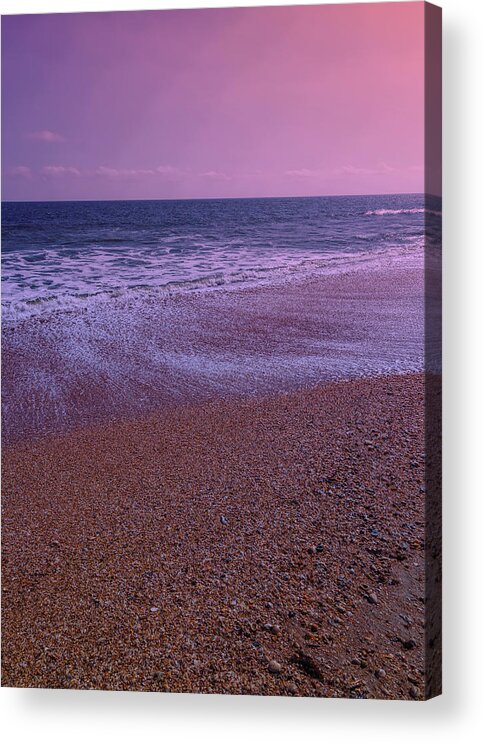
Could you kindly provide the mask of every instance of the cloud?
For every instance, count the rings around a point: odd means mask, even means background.
[[[21,178],[30,179],[32,178],[32,172],[29,167],[22,165],[14,167],[9,171],[12,176],[21,177]]]
[[[91,178],[96,177],[110,179],[134,179],[151,178],[159,176],[184,176],[226,181],[232,180],[233,176],[217,170],[212,170],[201,172],[192,171],[169,165],[160,165],[154,169],[144,168],[119,168],[101,165],[92,170],[59,164],[51,164],[43,167],[35,173],[25,166],[18,166],[10,171],[11,175],[27,178],[31,178],[35,175],[52,178],[69,176]]]
[[[200,176],[205,178],[209,178],[225,180],[230,180],[231,178],[232,177],[223,172],[214,170],[204,172],[200,173]]]
[[[307,177],[307,178],[320,176],[324,174],[324,171],[320,169],[316,169],[300,168],[302,169],[289,170],[285,172],[285,175],[292,177]]]
[[[48,143],[64,142],[65,140],[63,136],[58,133],[54,132],[50,130],[41,130],[28,133],[27,138],[32,140],[37,141]]]
[[[54,177],[61,177],[67,175],[81,176],[80,170],[74,167],[69,166],[57,165],[50,165],[42,168],[40,172],[43,175]]]
[[[112,178],[127,177],[139,177],[155,175],[155,171],[151,169],[120,169],[103,166],[99,166],[95,171],[95,175]]]
[[[395,171],[393,167],[384,162],[380,162],[376,166],[371,168],[355,166],[350,164],[335,169],[334,173],[338,175],[382,175],[391,173]]]
[[[384,162],[380,162],[375,167],[363,167],[351,164],[346,164],[336,168],[331,171],[323,168],[302,168],[285,171],[285,175],[290,177],[305,178],[310,178],[325,177],[331,175],[346,175],[350,176],[371,175],[385,175],[396,171],[396,169]]]
[[[156,170],[159,174],[166,175],[172,175],[183,174],[186,172],[185,171],[179,168],[169,165],[161,165],[156,168]]]

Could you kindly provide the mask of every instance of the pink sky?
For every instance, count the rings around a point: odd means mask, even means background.
[[[416,192],[423,191],[424,3],[417,2],[350,5],[20,16],[2,18],[2,198],[6,200],[185,198]]]

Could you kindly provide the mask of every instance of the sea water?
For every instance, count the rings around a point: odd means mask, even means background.
[[[137,414],[163,404],[229,394],[266,393],[352,376],[423,370],[425,359],[425,267],[431,254],[437,271],[440,265],[441,209],[440,200],[407,193],[403,195],[208,200],[9,203],[2,204],[3,421],[6,438],[53,431],[70,424],[128,413]]]

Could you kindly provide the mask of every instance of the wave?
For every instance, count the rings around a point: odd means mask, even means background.
[[[437,216],[441,216],[442,212],[440,211],[424,208],[411,208],[409,209],[379,209],[366,211],[364,215],[367,216],[381,216],[385,215],[408,214],[426,213]]]
[[[403,261],[406,266],[408,258],[420,259],[423,253],[424,239],[418,239],[410,244],[400,245],[392,244],[383,249],[372,249],[364,251],[348,251],[316,257],[306,256],[294,264],[262,267],[240,267],[234,270],[217,270],[203,276],[193,276],[182,279],[169,280],[161,284],[145,283],[141,281],[127,285],[92,286],[92,290],[70,288],[59,293],[46,292],[40,295],[36,292],[24,297],[2,297],[2,319],[6,325],[53,313],[85,311],[96,308],[108,308],[112,302],[130,302],[146,299],[163,299],[181,293],[203,292],[222,288],[226,290],[240,290],[246,287],[279,285],[289,281],[333,274],[350,273],[394,264]]]

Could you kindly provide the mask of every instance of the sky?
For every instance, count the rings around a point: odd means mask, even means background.
[[[424,136],[424,11],[422,2],[370,4],[12,16],[2,17],[2,200],[34,200],[249,197],[412,192],[423,192]]]

